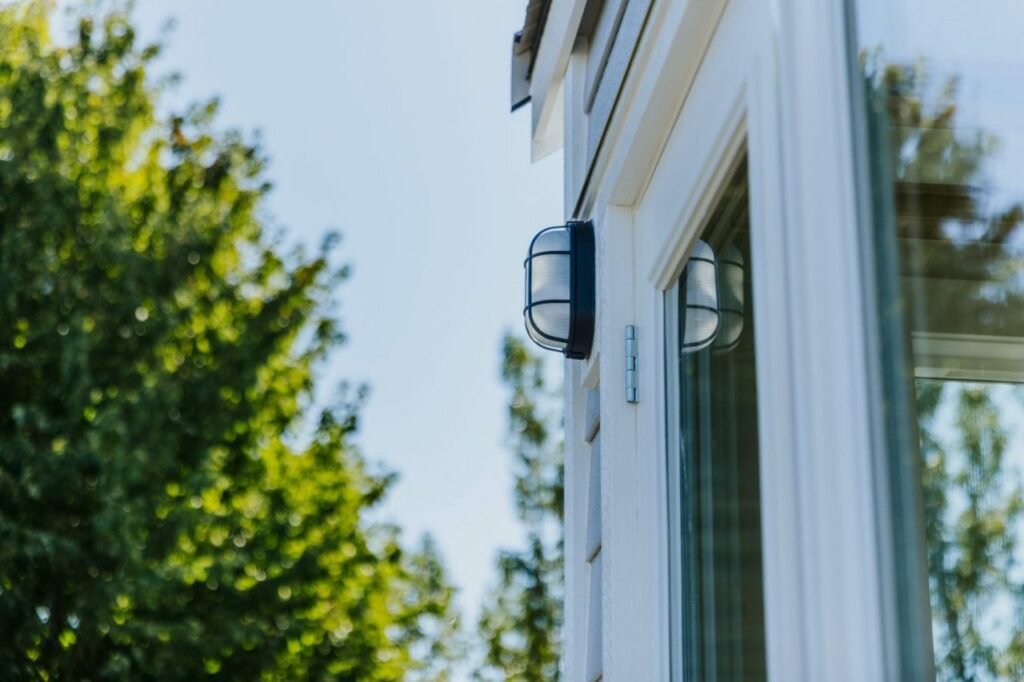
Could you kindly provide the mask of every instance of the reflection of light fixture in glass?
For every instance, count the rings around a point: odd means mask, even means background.
[[[738,345],[744,324],[744,282],[743,257],[740,251],[734,245],[730,245],[723,255],[718,259],[717,266],[719,298],[719,310],[721,314],[721,323],[713,348],[719,351],[730,351]]]
[[[593,225],[589,222],[572,221],[565,225],[548,228],[538,233],[532,241],[524,264],[526,282],[524,315],[527,332],[533,341],[545,349],[561,351],[567,358],[582,359],[589,355],[593,338],[595,315],[595,254]]]
[[[698,239],[687,262],[684,274],[685,292],[683,335],[681,347],[682,353],[693,353],[707,347],[714,340],[719,328],[720,319],[718,286],[715,255],[710,246]]]

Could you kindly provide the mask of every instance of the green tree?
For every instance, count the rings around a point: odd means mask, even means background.
[[[242,680],[365,680],[446,679],[452,592],[430,540],[417,551],[404,551],[396,528],[367,522],[364,514],[384,497],[393,476],[371,471],[352,444],[361,395],[343,391],[331,407],[314,414],[315,369],[342,340],[331,293],[347,272],[332,263],[333,238],[316,255],[286,254],[263,231],[262,200],[268,190],[261,151],[234,132],[217,132],[214,101],[163,121],[155,114],[162,90],[146,72],[160,48],[139,45],[125,10],[82,12],[69,45],[51,40],[51,3],[30,1],[0,5],[0,679],[183,680],[204,676]]]
[[[543,362],[519,339],[508,333],[503,340],[501,376],[509,391],[508,432],[510,445],[515,457],[515,498],[517,512],[527,531],[527,548],[518,551],[504,550],[498,556],[499,582],[488,604],[483,608],[478,627],[485,649],[483,663],[475,673],[479,680],[501,679],[528,682],[547,682],[560,679],[561,632],[563,605],[563,495],[564,485],[563,442],[557,435],[562,424],[553,407],[560,402],[546,385]]]

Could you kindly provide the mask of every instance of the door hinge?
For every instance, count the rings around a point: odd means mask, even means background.
[[[635,325],[627,325],[625,328],[625,390],[627,403],[638,403],[638,350],[636,329]]]

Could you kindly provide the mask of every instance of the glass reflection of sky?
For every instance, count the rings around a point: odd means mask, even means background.
[[[1024,3],[1019,0],[881,0],[857,3],[859,44],[866,49],[881,48],[889,63],[923,64],[930,75],[931,91],[923,93],[927,99],[933,99],[950,78],[958,79],[957,135],[966,135],[979,130],[997,134],[998,146],[986,159],[986,189],[993,211],[1004,210],[1020,200],[1024,194],[1024,51],[1021,46],[1024,27]],[[1014,237],[1018,244],[1024,241],[1024,236],[1018,234]]]

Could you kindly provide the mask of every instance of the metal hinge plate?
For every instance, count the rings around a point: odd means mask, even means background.
[[[625,326],[625,390],[627,403],[638,403],[638,349],[636,328],[634,324]]]

